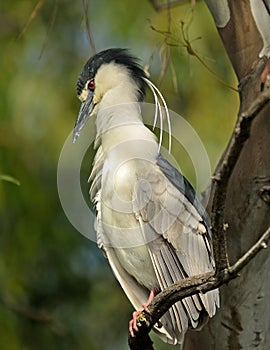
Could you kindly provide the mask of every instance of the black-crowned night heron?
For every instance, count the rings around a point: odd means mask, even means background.
[[[118,281],[136,310],[140,311],[143,305],[145,309],[155,295],[171,284],[187,277],[208,272],[214,269],[209,222],[208,218],[191,185],[160,153],[160,145],[154,133],[144,125],[141,112],[141,105],[147,84],[154,94],[156,107],[155,119],[159,116],[161,125],[164,113],[169,123],[169,114],[164,100],[158,89],[148,79],[136,59],[123,49],[110,49],[101,52],[89,59],[78,79],[77,86],[77,94],[82,103],[73,136],[74,143],[87,119],[95,115],[96,121],[96,134],[95,145],[96,153],[90,178],[91,183],[90,196],[96,207],[96,227],[98,245],[104,252]],[[207,293],[194,295],[176,303],[161,319],[155,330],[163,340],[173,344],[181,343],[188,327],[198,328],[208,316],[213,317],[219,304],[219,296],[218,289]],[[135,313],[130,325],[130,331],[133,336],[136,330]]]

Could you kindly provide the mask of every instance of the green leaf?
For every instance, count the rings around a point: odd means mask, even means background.
[[[14,184],[18,186],[20,186],[20,184],[19,180],[18,180],[13,177],[9,175],[4,174],[0,174],[0,180],[9,182]]]

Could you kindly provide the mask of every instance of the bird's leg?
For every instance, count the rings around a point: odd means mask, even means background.
[[[143,312],[141,311],[134,311],[132,315],[132,319],[129,323],[129,331],[131,336],[134,337],[134,329],[137,333],[138,330],[137,323],[137,317]],[[146,303],[142,304],[143,309],[149,313],[150,313],[149,308],[148,310],[148,305],[151,303],[154,298],[156,294],[156,293],[155,289],[152,289],[149,295],[148,299]]]
[[[148,299],[146,303],[142,304],[143,309],[149,313],[150,313],[149,308],[148,310],[148,305],[151,303],[154,298],[156,294],[156,292],[153,288],[150,292]]]

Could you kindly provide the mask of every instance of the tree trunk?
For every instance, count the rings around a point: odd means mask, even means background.
[[[264,350],[270,348],[270,253],[267,248],[257,256],[242,272],[240,277],[221,288],[221,308],[218,313],[201,332],[190,331],[186,337],[184,350],[243,349],[259,349]],[[270,108],[269,103],[253,122],[249,138],[242,151],[230,180],[227,194],[225,199],[225,221],[228,225],[227,236],[229,257],[231,264],[244,253],[260,236],[270,225]],[[240,107],[240,113],[245,112],[261,91],[261,84],[269,71],[270,41],[270,19],[267,1],[259,0],[231,0],[225,1],[205,0],[211,12],[222,40],[239,81]]]

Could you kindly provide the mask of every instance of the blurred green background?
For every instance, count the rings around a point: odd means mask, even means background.
[[[106,261],[94,242],[88,240],[74,229],[66,217],[59,201],[57,189],[57,165],[62,146],[74,125],[80,105],[75,92],[75,84],[82,67],[93,51],[89,42],[86,17],[89,21],[91,32],[97,51],[111,47],[125,47],[141,59],[143,65],[150,63],[151,80],[159,86],[171,109],[184,116],[200,136],[208,153],[213,170],[222,152],[233,128],[238,104],[237,94],[220,83],[195,57],[188,54],[184,41],[186,36],[202,60],[222,78],[231,85],[236,86],[236,81],[212,20],[203,2],[197,2],[192,12],[190,3],[161,13],[155,12],[149,1],[121,0],[109,1],[102,0],[78,1],[52,0],[32,1],[32,0],[1,1],[0,10],[1,69],[0,92],[0,263],[0,350],[53,349],[83,349],[100,350],[127,349],[127,325],[133,310],[111,272]],[[174,154],[186,176],[193,182],[193,172],[177,152],[177,147],[173,147]],[[162,344],[155,338],[158,349],[170,349],[169,345]],[[172,33],[169,37],[159,31],[168,31],[169,22]],[[11,176],[20,182],[19,186],[3,175]],[[165,60],[169,58],[169,64],[163,75]],[[184,27],[184,34],[181,28],[181,21]]]

